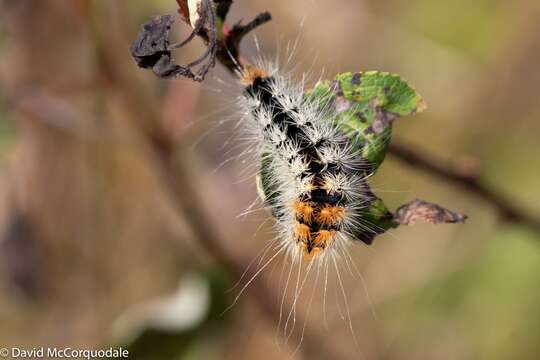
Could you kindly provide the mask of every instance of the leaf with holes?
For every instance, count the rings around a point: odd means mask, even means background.
[[[384,160],[386,152],[391,136],[392,124],[397,118],[415,114],[424,110],[426,106],[421,96],[406,82],[397,75],[385,72],[369,71],[370,72],[344,73],[340,74],[332,81],[319,82],[313,89],[307,92],[306,96],[316,99],[326,106],[332,107],[336,113],[337,121],[343,131],[349,138],[365,159],[369,161],[371,165],[370,171],[375,172]]]

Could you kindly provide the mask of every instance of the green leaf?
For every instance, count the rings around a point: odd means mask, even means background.
[[[394,219],[393,215],[387,208],[383,201],[371,193],[370,199],[370,203],[362,213],[354,221],[361,225],[351,230],[355,238],[369,244],[371,244],[373,240],[376,236],[384,233],[390,229],[398,227],[399,225]]]
[[[309,99],[320,102],[324,106],[331,106],[343,131],[352,141],[363,157],[372,164],[371,172],[375,172],[384,160],[391,135],[392,124],[395,119],[423,111],[426,107],[422,97],[409,85],[397,75],[384,72],[370,71],[355,73],[350,72],[337,75],[334,81],[319,82],[314,88],[305,94]]]
[[[15,134],[15,130],[13,127],[4,110],[3,105],[0,100],[0,160],[3,159],[7,151],[14,142]]]
[[[381,199],[377,198],[369,205],[366,216],[366,220],[372,224],[385,231],[398,226],[399,224],[394,221],[393,214],[388,210],[386,206]]]
[[[278,191],[278,184],[273,181],[274,177],[272,175],[270,165],[272,160],[269,154],[263,154],[261,158],[261,167],[259,172],[257,176],[257,188],[258,194],[262,201],[272,209],[274,217],[278,215],[276,214],[282,210],[278,197],[280,195]]]

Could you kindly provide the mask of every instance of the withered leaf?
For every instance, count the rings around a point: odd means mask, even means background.
[[[160,77],[166,78],[174,76],[180,67],[172,61],[168,38],[171,27],[174,21],[172,16],[166,15],[164,16],[156,16],[144,24],[131,48],[131,53],[140,68],[151,68],[155,74]]]
[[[418,220],[422,220],[428,223],[434,224],[447,223],[464,223],[467,218],[464,214],[453,212],[438,205],[422,200],[417,199],[403,205],[397,209],[394,215],[394,220],[401,225],[412,225]]]
[[[175,44],[171,46],[169,42],[169,34],[174,21],[171,15],[155,16],[143,25],[136,39],[131,48],[131,54],[137,63],[139,67],[152,70],[156,76],[166,79],[184,76],[192,79],[196,81],[202,81],[210,68],[214,66],[215,52],[215,44],[211,45],[209,50],[200,58],[185,66],[176,65],[173,59],[171,50],[177,48],[181,47],[193,39],[197,29],[185,41],[180,44]],[[205,60],[209,60],[196,72],[192,72],[192,67],[198,65]]]

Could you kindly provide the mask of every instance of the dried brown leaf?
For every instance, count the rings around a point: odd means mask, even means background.
[[[417,199],[403,205],[397,209],[394,215],[394,220],[401,225],[412,225],[419,219],[431,224],[450,223],[464,223],[467,218],[467,216],[463,214],[454,212],[432,203],[422,200]]]

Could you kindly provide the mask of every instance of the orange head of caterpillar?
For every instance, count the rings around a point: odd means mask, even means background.
[[[266,78],[269,76],[268,72],[261,68],[255,65],[250,64],[246,64],[243,68],[241,73],[240,75],[240,79],[243,85],[246,86],[252,85],[255,81],[255,79],[260,78]]]
[[[343,207],[326,203],[317,203],[311,202],[297,201],[291,206],[295,216],[294,237],[297,245],[301,250],[305,259],[311,259],[320,254],[331,245],[345,216],[345,210]]]

